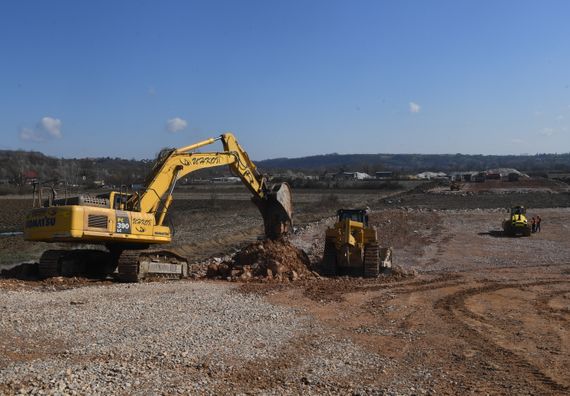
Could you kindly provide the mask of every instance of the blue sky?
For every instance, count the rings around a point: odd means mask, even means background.
[[[15,1],[0,2],[0,149],[27,149],[65,157],[105,156],[131,158],[151,158],[163,147],[183,146],[231,130],[254,160],[328,153],[458,153],[509,154],[570,151],[570,2],[566,1],[285,1]]]

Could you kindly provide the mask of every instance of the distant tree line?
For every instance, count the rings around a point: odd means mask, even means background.
[[[548,171],[570,171],[570,153],[563,154],[509,155],[477,155],[455,154],[336,154],[319,155],[299,158],[283,158],[271,159],[258,162],[258,166],[267,169],[284,171],[289,170],[302,170],[317,173],[345,171],[360,171],[372,174],[377,171],[385,170],[402,173],[429,171],[438,172],[463,171],[480,170],[496,168],[514,168],[525,172]]]
[[[289,171],[296,171],[317,175],[333,172],[346,171],[359,171],[373,174],[377,171],[387,170],[399,173],[409,173],[425,171],[466,171],[506,167],[532,173],[554,171],[570,172],[570,153],[562,154],[512,155],[467,155],[463,154],[447,155],[403,154],[353,154],[345,155],[335,154],[321,155],[298,158],[278,158],[256,162],[261,171],[267,173],[277,173]],[[114,158],[95,158],[67,159],[50,157],[39,152],[0,150],[0,180],[4,183],[8,182],[20,186],[35,175],[41,181],[50,181],[70,185],[88,185],[97,181],[103,181],[108,185],[117,185],[142,183],[152,168],[153,160],[142,160]],[[209,178],[207,177],[226,176],[230,174],[226,167],[207,169],[187,176]]]
[[[107,185],[129,185],[143,183],[152,168],[154,160],[141,160],[104,157],[100,158],[75,158],[69,159],[49,157],[39,152],[0,150],[0,181],[16,185],[22,185],[30,182],[30,178],[43,182],[70,185],[78,185],[89,186],[102,181]],[[229,175],[228,170],[205,170],[196,174],[200,177],[209,177]]]

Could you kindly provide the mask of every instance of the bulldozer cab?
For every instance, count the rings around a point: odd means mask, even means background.
[[[526,215],[526,209],[522,206],[516,206],[511,208],[511,216],[518,215]]]
[[[368,211],[364,209],[341,209],[337,211],[337,213],[339,222],[347,219],[353,221],[361,222],[366,228],[368,225]]]

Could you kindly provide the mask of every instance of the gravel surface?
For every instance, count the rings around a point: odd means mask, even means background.
[[[129,285],[120,284],[87,287],[58,291],[4,291],[0,308],[0,322],[1,348],[4,352],[0,360],[0,393],[5,394],[150,394],[243,392],[254,391],[258,386],[266,393],[320,393],[365,368],[375,370],[388,364],[385,359],[364,351],[349,340],[327,336],[319,324],[302,310],[273,305],[257,295],[237,293],[233,285],[209,282],[178,282]],[[270,372],[266,378],[250,377],[249,366],[261,367]],[[243,389],[233,387],[239,382]]]

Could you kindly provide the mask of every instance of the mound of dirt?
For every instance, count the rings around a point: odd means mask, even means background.
[[[255,279],[259,280],[292,281],[316,276],[310,269],[310,259],[304,251],[294,246],[287,240],[264,240],[249,245],[237,253],[228,261],[217,264],[213,263],[208,266],[207,275],[209,278],[213,278],[233,280],[248,280]]]

